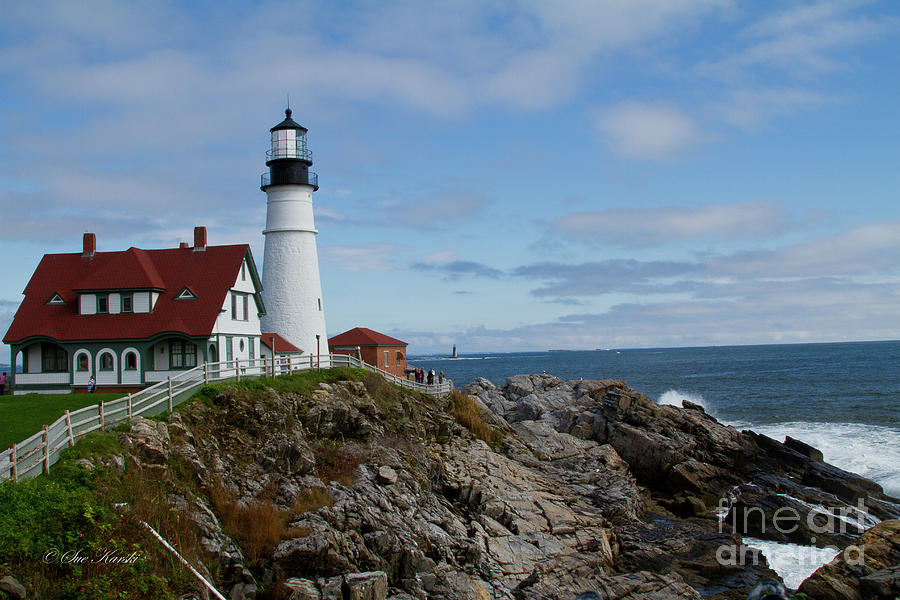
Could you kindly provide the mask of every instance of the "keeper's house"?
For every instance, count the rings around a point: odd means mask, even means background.
[[[193,247],[183,241],[179,248],[148,250],[133,248],[115,252],[97,252],[95,234],[84,233],[83,253],[45,254],[24,291],[25,296],[3,341],[11,346],[11,365],[21,361],[23,372],[14,374],[14,393],[84,391],[92,374],[100,391],[135,391],[207,361],[260,358],[260,316],[264,314],[260,279],[248,244],[207,247],[206,227],[196,227]]]
[[[407,343],[367,328],[357,327],[328,339],[328,345],[331,353],[350,355],[360,358],[365,362],[400,377],[405,377],[407,362],[406,357]]]

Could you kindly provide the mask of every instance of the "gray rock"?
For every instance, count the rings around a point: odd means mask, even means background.
[[[387,596],[388,586],[387,574],[380,571],[368,572],[356,573],[344,575],[343,588],[342,588],[344,600],[385,600]]]
[[[282,584],[285,591],[285,600],[323,600],[318,587],[314,582],[307,579],[297,578],[289,578]]]
[[[377,478],[379,483],[386,485],[391,485],[397,483],[398,477],[396,471],[392,468],[388,466],[381,466],[378,470]]]
[[[27,592],[25,587],[11,575],[8,575],[0,578],[0,591],[6,592],[12,600],[21,600],[27,598]]]
[[[170,440],[166,423],[151,421],[142,417],[136,417],[133,421],[130,431],[125,435],[136,450],[141,459],[147,464],[154,465],[163,465],[167,463]]]

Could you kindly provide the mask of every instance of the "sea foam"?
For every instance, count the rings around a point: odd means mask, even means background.
[[[748,428],[780,441],[786,436],[798,439],[821,450],[826,461],[845,470],[855,473],[879,483],[889,495],[900,498],[900,431],[893,427],[853,423],[825,423],[792,422],[779,424],[757,425],[743,423],[734,425],[740,428]]]
[[[820,548],[795,544],[781,543],[744,536],[743,543],[747,546],[761,551],[765,556],[771,568],[781,576],[786,586],[792,589],[797,589],[803,581],[822,565],[831,561],[840,551],[835,548]]]
[[[661,405],[668,405],[682,407],[682,401],[685,400],[701,406],[708,413],[712,414],[704,398],[701,394],[687,392],[680,390],[670,389],[662,394],[656,402]]]

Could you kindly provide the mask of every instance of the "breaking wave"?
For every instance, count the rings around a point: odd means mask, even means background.
[[[855,423],[829,423],[790,422],[778,424],[758,425],[743,423],[728,423],[740,428],[748,428],[782,442],[786,436],[798,439],[822,451],[825,461],[879,483],[889,495],[900,498],[900,430],[894,427]]]
[[[682,401],[686,400],[695,404],[702,406],[706,412],[712,414],[704,398],[701,394],[686,392],[680,390],[670,389],[662,394],[656,402],[661,405],[668,405],[682,407]]]

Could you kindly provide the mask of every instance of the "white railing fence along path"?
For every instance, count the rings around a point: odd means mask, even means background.
[[[265,357],[256,359],[224,361],[203,364],[176,374],[137,392],[112,401],[103,402],[71,412],[66,410],[64,415],[50,425],[19,443],[14,443],[0,454],[0,479],[20,480],[48,472],[51,465],[57,462],[63,450],[74,445],[78,439],[91,432],[110,427],[138,416],[152,416],[172,409],[194,395],[198,388],[209,383],[253,377],[286,375],[294,372],[336,367],[355,367],[377,372],[391,383],[430,395],[441,396],[448,394],[453,388],[451,380],[431,385],[410,381],[363,362],[353,355],[330,354],[272,361]]]

